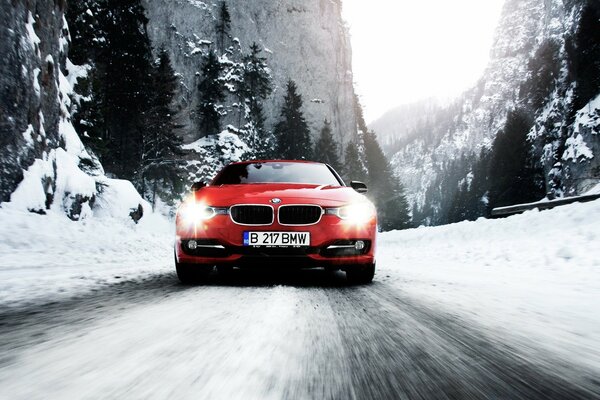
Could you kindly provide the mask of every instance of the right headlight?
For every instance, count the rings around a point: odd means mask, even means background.
[[[335,215],[341,219],[351,224],[363,224],[372,220],[376,215],[376,210],[372,203],[364,202],[360,202],[337,208],[330,208],[326,209],[326,214]]]

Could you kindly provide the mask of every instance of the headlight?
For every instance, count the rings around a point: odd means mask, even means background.
[[[183,222],[187,224],[192,224],[208,220],[219,214],[227,214],[227,208],[219,208],[206,205],[202,203],[191,201],[192,202],[187,202],[182,205],[179,211],[179,215]]]
[[[376,216],[376,211],[374,206],[370,203],[364,202],[353,204],[337,208],[330,208],[326,209],[326,213],[335,215],[351,224],[363,224],[369,221]]]

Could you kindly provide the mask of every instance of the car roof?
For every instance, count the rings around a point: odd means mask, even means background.
[[[233,165],[263,163],[299,163],[318,164],[322,164],[324,163],[314,161],[306,160],[297,160],[275,159],[271,159],[265,160],[260,159],[256,160],[249,160],[237,162],[234,162],[227,165]]]

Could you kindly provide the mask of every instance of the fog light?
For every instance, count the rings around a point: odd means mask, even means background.
[[[194,240],[190,240],[187,245],[187,247],[191,250],[195,250],[197,247],[197,242]]]
[[[365,248],[365,244],[364,241],[360,240],[359,240],[357,241],[356,241],[354,246],[356,250],[358,250],[359,251],[364,249]]]

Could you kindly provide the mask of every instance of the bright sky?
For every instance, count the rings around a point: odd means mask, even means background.
[[[473,85],[481,76],[487,63],[495,29],[504,0],[342,0],[344,17],[350,27],[352,39],[354,80],[365,111],[366,122],[371,122],[393,107],[430,97],[448,98],[459,94]]]

